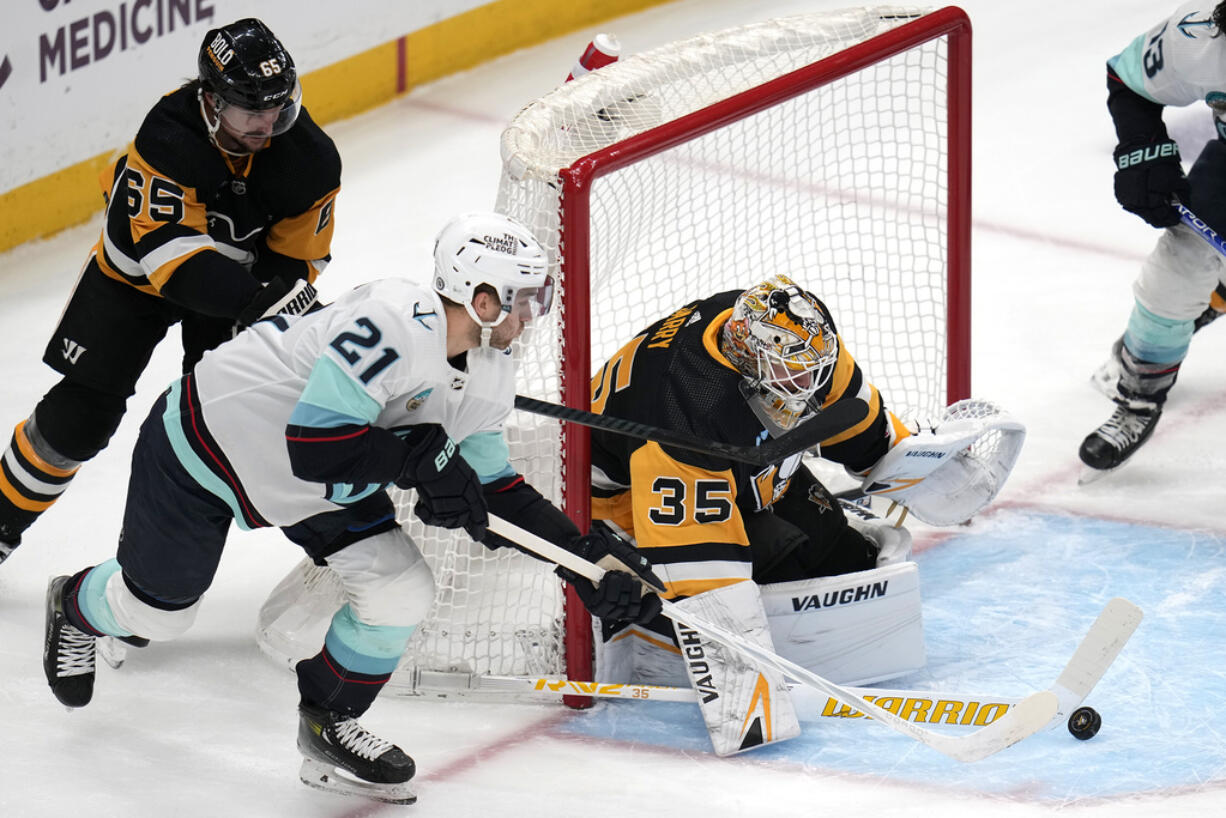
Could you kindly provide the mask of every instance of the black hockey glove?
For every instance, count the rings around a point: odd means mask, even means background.
[[[586,608],[593,616],[610,621],[630,621],[645,625],[660,614],[662,606],[659,597],[644,587],[644,582],[656,590],[663,591],[663,584],[652,570],[649,561],[633,547],[622,540],[599,533],[593,533],[577,538],[567,545],[567,550],[607,570],[599,586],[561,566],[556,569],[556,574],[573,587]]]
[[[276,315],[298,315],[307,312],[317,300],[318,293],[315,287],[307,281],[302,279],[287,280],[280,278],[274,278],[259,290],[237,317],[237,321],[244,326],[249,326],[259,320]]]
[[[1177,145],[1173,140],[1154,143],[1119,145],[1113,153],[1116,166],[1114,189],[1117,200],[1124,209],[1139,216],[1154,227],[1169,227],[1179,223],[1180,217],[1174,206],[1174,200],[1187,202],[1190,194],[1189,182],[1182,168]]]
[[[398,487],[417,489],[418,499],[413,511],[423,523],[444,528],[464,528],[471,538],[479,542],[485,537],[488,520],[487,509],[480,482],[476,474],[459,453],[459,448],[439,424],[424,424],[413,427],[404,439],[410,450],[399,475],[394,482]]]

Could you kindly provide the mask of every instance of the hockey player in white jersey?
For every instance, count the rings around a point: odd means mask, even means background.
[[[1163,231],[1134,284],[1135,303],[1122,337],[1114,343],[1109,361],[1094,375],[1094,383],[1118,405],[1111,417],[1083,440],[1079,454],[1088,469],[1083,481],[1120,466],[1152,435],[1194,333],[1226,311],[1226,268],[1221,257],[1181,221],[1175,204],[1183,203],[1221,235],[1226,231],[1226,104],[1226,3],[1189,2],[1136,38],[1107,64],[1108,106],[1117,133],[1115,195],[1122,206]],[[1177,145],[1169,136],[1163,121],[1164,106],[1185,106],[1202,101],[1211,108],[1218,136],[1205,145],[1186,176]]]
[[[49,582],[44,670],[55,696],[68,707],[84,707],[93,696],[95,640],[102,635],[170,640],[187,631],[216,570],[231,521],[244,529],[273,525],[341,578],[347,603],[335,613],[320,652],[297,664],[303,781],[309,785],[404,804],[416,799],[407,786],[416,765],[401,749],[363,729],[355,720],[371,706],[434,597],[432,572],[396,520],[386,487],[416,488],[419,500],[413,512],[428,524],[459,528],[493,548],[507,543],[486,530],[487,509],[579,554],[615,567],[598,586],[563,572],[594,615],[645,621],[660,612],[659,598],[642,590],[641,580],[660,586],[648,564],[631,546],[599,534],[582,536],[568,518],[523,481],[510,467],[501,428],[514,403],[514,367],[509,348],[526,323],[547,311],[552,293],[543,249],[522,226],[497,214],[469,214],[450,221],[437,238],[432,289],[402,280],[382,280],[358,288],[307,317],[268,319],[209,355],[162,395],[145,421],[135,451],[117,558]]]

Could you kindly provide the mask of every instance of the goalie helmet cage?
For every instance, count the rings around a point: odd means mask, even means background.
[[[970,391],[970,22],[959,8],[873,7],[824,12],[763,22],[687,39],[630,57],[565,84],[521,110],[502,135],[503,170],[496,209],[527,224],[549,251],[561,304],[518,345],[520,393],[588,410],[592,371],[643,328],[689,300],[750,285],[785,271],[829,304],[844,343],[895,413],[933,415]],[[546,565],[509,550],[491,552],[453,532],[425,528],[408,513],[413,497],[398,499],[407,526],[434,569],[438,589],[434,607],[415,635],[395,677],[397,691],[413,690],[423,676],[556,675],[592,679],[591,622],[572,591],[564,607],[559,583]],[[516,412],[506,429],[513,464],[541,493],[562,506],[583,531],[590,525],[588,429]]]

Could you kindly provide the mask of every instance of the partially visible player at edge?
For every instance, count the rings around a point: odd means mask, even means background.
[[[749,447],[791,428],[839,400],[861,400],[865,413],[856,424],[821,442],[821,456],[864,476],[893,446],[917,433],[888,411],[879,392],[866,378],[839,337],[827,305],[782,274],[744,291],[729,291],[688,303],[646,328],[606,363],[592,382],[592,411],[684,432],[703,438]],[[664,581],[667,599],[681,599],[751,579],[760,585],[864,570],[876,567],[880,546],[888,545],[895,559],[904,558],[911,540],[906,532],[856,515],[850,526],[843,508],[801,461],[801,453],[764,468],[595,429],[592,433],[592,517],[638,545]],[[605,627],[606,643],[632,634],[648,644],[673,641],[672,624],[663,618],[620,635],[624,622]]]
[[[1171,16],[1140,35],[1107,63],[1108,106],[1117,134],[1114,189],[1118,203],[1153,226],[1164,229],[1133,285],[1135,303],[1122,337],[1114,343],[1109,361],[1095,374],[1093,382],[1118,405],[1109,419],[1084,439],[1079,452],[1089,477],[1123,465],[1153,434],[1194,333],[1226,311],[1226,264],[1190,227],[1182,224],[1174,204],[1183,203],[1221,235],[1226,235],[1226,3],[1191,2],[1180,5]],[[1203,100],[1212,110],[1218,137],[1206,143],[1186,177],[1177,145],[1169,136],[1162,117],[1165,105],[1184,106]]]
[[[329,260],[341,166],[336,147],[301,106],[301,89],[292,58],[265,24],[250,17],[207,32],[198,54],[198,77],[160,99],[148,113],[129,148],[100,178],[106,205],[105,224],[44,353],[44,362],[63,375],[15,430],[0,468],[0,562],[17,547],[25,530],[60,497],[82,464],[105,448],[118,426],[137,381],[170,326],[181,323],[184,371],[240,328],[270,314],[302,312],[317,298],[313,283]]]
[[[544,251],[526,229],[497,214],[468,214],[452,220],[437,237],[432,290],[403,280],[384,280],[357,288],[320,311],[259,322],[204,359],[160,397],[143,425],[135,450],[117,558],[49,582],[44,667],[53,694],[71,708],[89,703],[95,682],[95,640],[102,635],[169,640],[187,631],[217,568],[230,523],[245,529],[276,525],[315,560],[335,570],[348,600],[333,617],[322,650],[297,664],[303,781],[316,787],[406,804],[416,797],[406,788],[416,765],[400,748],[367,732],[356,721],[372,704],[435,597],[432,571],[397,521],[388,486],[417,489],[416,515],[428,524],[460,529],[492,548],[508,543],[487,530],[487,509],[594,562],[604,559],[610,570],[598,586],[558,568],[593,614],[609,619],[652,619],[661,608],[657,595],[644,592],[639,579],[660,587],[647,562],[625,543],[601,534],[582,535],[569,519],[523,480],[510,465],[502,427],[513,406],[515,370],[509,347],[525,325],[548,310],[552,294]]]

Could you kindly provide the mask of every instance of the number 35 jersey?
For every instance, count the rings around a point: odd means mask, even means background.
[[[370,426],[396,431],[418,424],[441,424],[479,473],[491,473],[508,464],[501,431],[514,399],[514,365],[510,355],[496,350],[470,349],[460,370],[446,360],[446,321],[441,299],[431,290],[405,280],[387,279],[358,287],[324,309],[296,318],[278,317],[259,322],[233,340],[206,354],[194,371],[172,386],[164,423],[178,457],[197,482],[230,505],[240,526],[287,525],[385,489],[387,482],[311,482],[295,476],[287,446],[288,426],[337,430],[336,438],[357,437]],[[360,456],[338,470],[361,473]]]
[[[785,495],[800,464],[800,454],[764,468],[600,430],[592,430],[592,515],[634,539],[665,581],[671,597],[688,596],[751,577],[750,549],[744,522],[748,515],[762,513]],[[719,333],[740,291],[731,291],[689,303],[644,330],[605,363],[592,382],[592,411],[747,448],[767,440],[768,432],[739,391],[744,379],[718,348]],[[869,409],[860,422],[822,442],[822,456],[856,470],[869,467],[887,451],[895,432],[895,421],[840,339],[840,353],[825,406],[841,400],[862,400]]]

